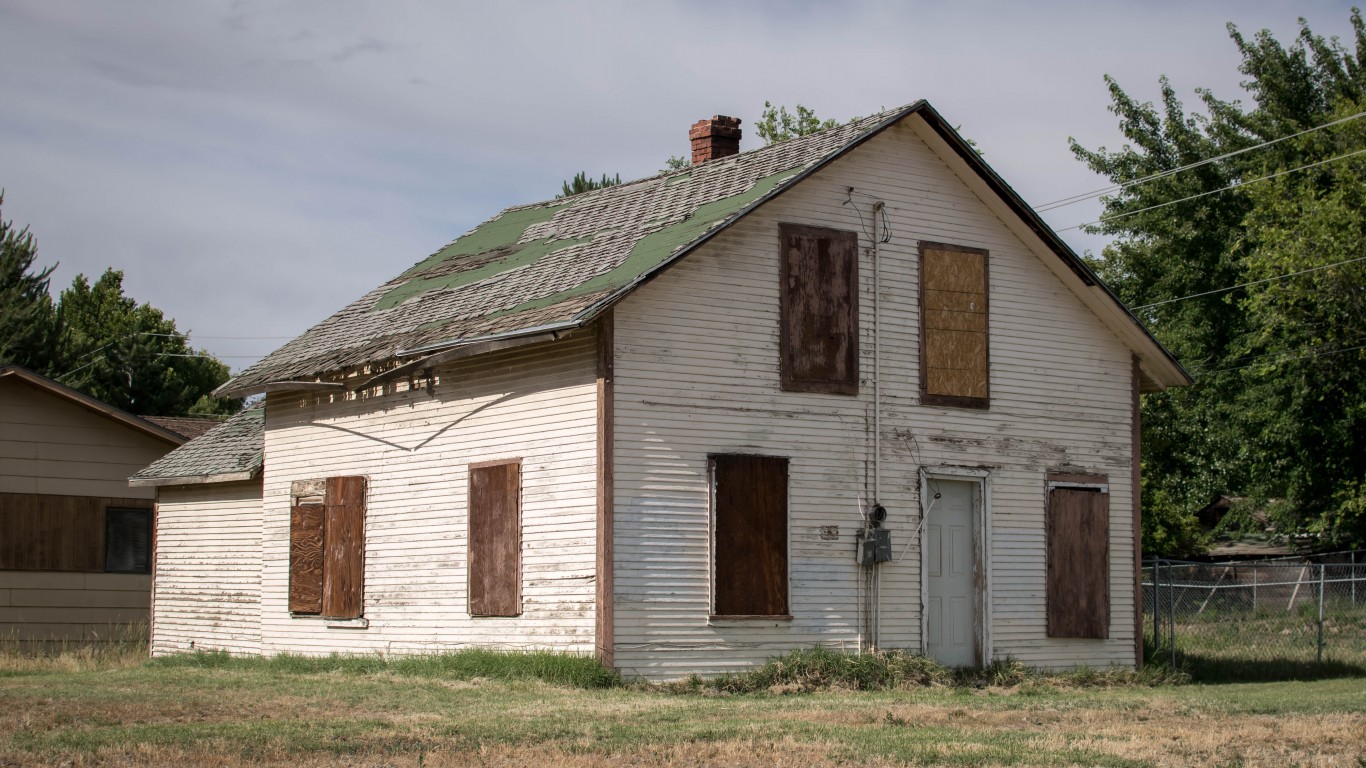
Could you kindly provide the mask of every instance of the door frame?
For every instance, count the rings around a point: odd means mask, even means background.
[[[926,499],[930,499],[929,482],[933,479],[973,483],[977,486],[973,521],[977,534],[974,538],[974,588],[976,595],[976,665],[982,667],[992,658],[991,581],[992,574],[990,546],[991,495],[990,470],[977,468],[949,466],[936,466],[919,468],[919,500],[921,519],[918,527],[920,556],[920,652],[928,656],[928,572],[925,562],[928,540]]]

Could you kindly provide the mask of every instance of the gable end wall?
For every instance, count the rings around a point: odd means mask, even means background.
[[[890,128],[742,220],[617,306],[615,356],[615,656],[623,672],[658,678],[741,669],[797,647],[859,648],[865,582],[854,560],[860,503],[872,498],[873,265],[867,249],[872,196],[886,201],[893,239],[881,247],[882,503],[887,507],[896,563],[882,565],[880,645],[920,648],[920,544],[908,540],[919,524],[919,467],[986,467],[990,509],[991,655],[1041,667],[1134,664],[1130,352],[949,169],[908,126]],[[778,224],[793,223],[860,231],[861,390],[857,396],[781,392],[778,377]],[[710,453],[755,453],[790,457],[790,575],[793,619],[788,622],[709,622],[709,522],[706,457]],[[990,409],[985,411],[919,405],[918,245],[923,239],[990,251]],[[1044,473],[1066,467],[1110,476],[1112,626],[1106,641],[1056,640],[1044,636]],[[852,185],[863,220],[845,203]],[[822,526],[838,526],[836,540],[822,539]]]

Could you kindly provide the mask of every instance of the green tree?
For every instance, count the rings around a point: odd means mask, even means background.
[[[610,176],[604,173],[600,179],[596,180],[586,176],[586,172],[579,172],[573,179],[562,183],[562,192],[556,198],[567,197],[585,192],[617,185],[621,183],[620,175]]]
[[[796,106],[794,113],[789,113],[785,106],[774,107],[769,101],[765,101],[761,118],[755,125],[757,133],[768,145],[789,139],[808,135],[836,127],[840,124],[835,119],[820,120],[812,110],[800,104]]]
[[[48,372],[52,346],[56,335],[55,315],[49,292],[49,277],[55,265],[33,272],[37,245],[27,228],[17,229],[0,215],[0,365],[16,363],[41,373]],[[0,207],[3,207],[3,193],[0,193]]]
[[[227,366],[202,350],[192,349],[173,322],[149,304],[140,304],[123,294],[122,272],[109,269],[93,284],[82,274],[59,297],[58,312],[63,330],[58,353],[62,372],[56,379],[110,404],[135,413],[149,415],[222,414],[236,412],[241,401],[210,398],[207,394],[230,377]]]
[[[1337,159],[1311,169],[1295,170],[1366,146],[1356,121],[1264,147],[1258,145],[1361,112],[1366,81],[1366,39],[1359,10],[1352,10],[1353,47],[1315,35],[1303,19],[1295,43],[1284,47],[1266,30],[1247,40],[1231,23],[1228,30],[1242,57],[1241,72],[1255,104],[1249,109],[1200,89],[1203,112],[1188,114],[1167,79],[1161,78],[1161,106],[1137,102],[1108,76],[1113,111],[1129,144],[1117,151],[1071,146],[1078,159],[1124,188],[1103,200],[1105,216],[1092,230],[1117,238],[1092,265],[1198,378],[1195,386],[1143,397],[1144,550],[1175,555],[1202,544],[1192,514],[1220,494],[1252,497],[1274,510],[1280,531],[1315,533],[1322,547],[1362,543],[1366,446],[1366,355],[1347,349],[1366,334],[1361,310],[1363,274],[1357,264],[1281,279],[1282,275],[1363,255],[1361,158]],[[1239,153],[1183,171],[1184,166],[1231,153]],[[1276,278],[1231,292],[1225,288],[1266,278]]]

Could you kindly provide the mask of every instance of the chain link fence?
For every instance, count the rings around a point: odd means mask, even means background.
[[[1302,558],[1216,563],[1203,563],[1156,559],[1146,560],[1143,573],[1144,633],[1150,660],[1167,662],[1206,678],[1257,679],[1366,673],[1366,552],[1358,551]]]

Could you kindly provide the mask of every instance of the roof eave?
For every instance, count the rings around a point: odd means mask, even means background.
[[[1139,335],[1133,340],[1146,349],[1136,349],[1147,373],[1163,388],[1173,386],[1188,386],[1194,383],[1193,378],[1170,351],[1152,334],[1124,303],[1023,199],[981,158],[973,147],[954,130],[932,106],[925,102],[922,109],[916,110],[929,127],[949,145],[954,151],[1005,203],[1076,276],[1086,288],[1102,292],[1106,300]]]
[[[248,481],[257,479],[261,474],[263,468],[259,466],[251,470],[246,471],[167,477],[131,477],[128,481],[129,487],[155,487],[196,485]]]
[[[120,409],[18,365],[12,364],[0,367],[0,378],[11,377],[102,416],[123,424],[127,427],[178,446],[189,441],[186,437]]]

